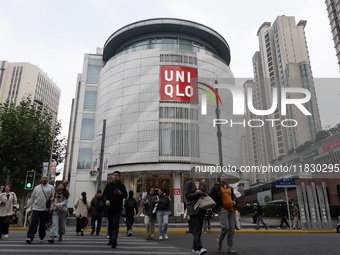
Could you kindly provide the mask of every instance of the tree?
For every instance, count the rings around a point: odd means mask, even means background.
[[[60,134],[60,124],[55,129],[55,134],[53,134],[52,117],[48,110],[44,109],[43,106],[35,104],[29,96],[22,100],[18,106],[11,104],[7,100],[4,104],[0,104],[0,173],[2,183],[8,182],[10,177],[10,182],[20,201],[20,211],[19,224],[22,223],[22,217],[27,193],[24,189],[24,184],[27,170],[32,170],[36,171],[36,183],[40,182],[42,165],[43,161],[49,161],[51,150],[51,144],[52,138],[58,131]]]

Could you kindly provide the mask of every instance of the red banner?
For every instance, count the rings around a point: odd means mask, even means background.
[[[197,88],[196,84],[197,70],[192,68],[181,67],[169,66],[161,66],[160,85],[160,101],[180,101],[197,103]]]
[[[334,142],[323,147],[322,148],[324,153],[340,147],[340,140],[339,140],[335,142]]]

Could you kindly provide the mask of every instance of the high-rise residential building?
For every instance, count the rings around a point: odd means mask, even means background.
[[[173,204],[174,212],[177,217],[179,206],[185,202],[184,184],[190,179],[190,170],[198,166],[214,166],[223,163],[235,166],[235,172],[227,173],[228,177],[238,179],[241,175],[236,171],[241,165],[240,141],[237,128],[232,128],[222,124],[219,131],[213,124],[217,111],[222,118],[232,118],[232,96],[226,89],[222,89],[223,79],[234,79],[230,67],[230,50],[226,40],[214,30],[201,24],[186,20],[166,18],[158,18],[136,22],[123,27],[112,34],[105,43],[102,53],[85,55],[83,72],[78,76],[76,93],[72,108],[68,146],[69,156],[65,165],[65,175],[70,181],[70,196],[69,204],[85,190],[90,198],[94,195],[98,187],[103,188],[111,177],[103,175],[99,181],[99,162],[103,161],[102,169],[109,174],[117,170],[121,172],[123,181],[128,190],[133,190],[138,199],[149,189],[164,187]],[[204,98],[215,85],[215,81],[221,85],[218,90],[219,100],[213,96]],[[205,177],[207,186],[216,182],[216,175],[209,175]],[[201,113],[201,109],[206,109],[206,114]]]
[[[44,104],[44,106],[51,110],[52,115],[56,116],[58,111],[60,95],[60,89],[38,66],[24,62],[11,63],[7,61],[0,61],[0,102],[3,103],[8,99],[10,103],[18,105],[24,97],[30,96],[32,100],[35,100]]]
[[[249,112],[247,118],[250,119],[259,119],[264,123],[261,128],[248,126],[246,132],[249,153],[245,153],[249,156],[248,165],[261,165],[270,164],[272,161],[289,153],[294,149],[308,141],[312,141],[316,138],[316,134],[321,130],[321,125],[312,74],[306,39],[304,29],[307,21],[300,21],[297,25],[294,17],[284,16],[279,16],[272,25],[268,22],[264,22],[260,27],[257,33],[259,40],[259,51],[255,53],[252,60],[253,64],[254,76],[253,82],[247,81],[244,86],[247,92],[247,88],[251,88],[252,98],[252,103],[255,109],[264,110],[273,108],[273,103],[277,98],[277,106],[273,112],[268,115],[261,116]],[[282,112],[281,101],[281,90],[284,88],[302,88],[308,90],[311,95],[311,99],[303,105],[312,115],[306,115],[299,108],[292,104],[288,104],[285,111]],[[254,175],[252,181],[255,182],[266,181],[270,179],[270,175],[265,174],[261,174],[257,176]],[[291,99],[296,99],[305,96],[300,93],[287,93],[286,98]],[[277,96],[273,93],[274,89],[277,91]]]
[[[331,28],[331,31],[334,43],[335,51],[336,49],[337,62],[340,69],[340,0],[327,0],[325,1],[327,8],[327,10]]]

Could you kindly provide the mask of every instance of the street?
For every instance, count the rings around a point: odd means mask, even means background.
[[[93,235],[92,237],[89,232],[85,232],[83,236],[76,236],[73,228],[69,228],[62,242],[58,242],[51,244],[47,243],[49,231],[43,243],[36,237],[31,245],[25,243],[26,235],[26,230],[10,230],[9,237],[0,239],[0,248],[1,254],[18,255],[26,254],[25,255],[45,253],[54,254],[140,254],[188,255],[192,254],[191,249],[193,239],[191,234],[177,234],[169,233],[169,240],[164,240],[160,241],[157,239],[150,241],[145,241],[145,233],[133,233],[133,237],[126,237],[125,233],[119,233],[118,246],[114,249],[107,245],[106,233],[101,232],[99,236]],[[283,233],[279,233],[275,234],[271,233],[265,234],[255,233],[253,234],[236,234],[234,240],[234,248],[238,254],[250,255],[257,254],[273,254],[277,255],[284,254],[325,254],[330,255],[335,254],[339,254],[339,242],[340,234],[298,233],[291,234]],[[218,251],[215,246],[217,234],[202,234],[202,240],[204,247],[208,250],[208,254],[217,255],[226,254],[226,240],[224,240],[222,251]]]

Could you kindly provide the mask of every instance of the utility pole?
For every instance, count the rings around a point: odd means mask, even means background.
[[[217,126],[217,132],[218,144],[219,160],[219,164],[222,168],[223,166],[223,162],[222,145],[222,137],[221,126],[219,123]],[[220,119],[220,114],[219,105],[218,101],[219,102],[217,95],[216,96],[216,100],[217,104],[215,112],[216,114],[216,118],[219,119]],[[217,84],[217,80],[215,80],[215,84]],[[218,94],[218,90],[216,87],[216,91]]]
[[[102,172],[103,168],[104,150],[105,144],[106,126],[106,119],[104,119],[103,122],[102,137],[101,144],[100,157],[100,161],[98,169],[97,189],[98,190],[96,191],[101,190]]]

